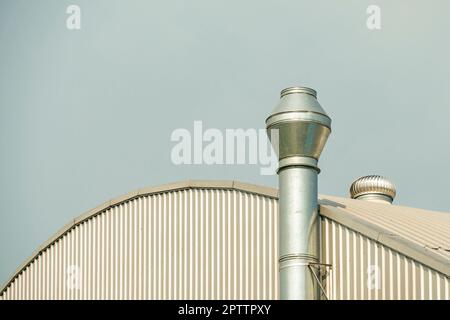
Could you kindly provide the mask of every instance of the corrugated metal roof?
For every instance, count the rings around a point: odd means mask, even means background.
[[[320,195],[319,200],[321,214],[381,243],[449,276],[450,272],[450,214],[405,207],[330,196]],[[37,249],[30,258],[25,261],[8,280],[2,290],[26,267],[30,264],[33,259],[74,227],[105,210],[118,204],[126,202],[144,195],[187,189],[222,189],[242,191],[261,195],[277,199],[278,193],[277,189],[234,181],[208,181],[190,180],[160,186],[140,189],[110,200],[72,220],[52,237]]]
[[[320,210],[321,214],[363,234],[383,244],[450,276],[450,214],[407,207],[331,196],[319,196]]]
[[[277,199],[257,194],[229,189],[203,187],[171,190],[139,196],[111,207],[77,225],[46,249],[26,267],[2,294],[1,299],[205,299],[273,299],[278,297]]]

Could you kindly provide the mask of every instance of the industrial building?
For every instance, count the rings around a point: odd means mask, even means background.
[[[331,120],[319,105],[316,92],[310,88],[295,87],[282,90],[280,102],[266,122],[269,135],[279,155],[279,190],[235,181],[189,181],[138,190],[107,202],[74,219],[45,243],[17,270],[1,289],[1,299],[314,299],[450,299],[450,214],[392,205],[396,194],[395,186],[386,178],[375,175],[359,178],[351,185],[349,198],[317,195],[318,160],[331,130]],[[274,127],[279,133],[279,142],[269,133]]]

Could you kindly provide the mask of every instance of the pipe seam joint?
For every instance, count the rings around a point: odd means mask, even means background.
[[[316,158],[305,156],[289,156],[279,160],[279,163],[277,173],[278,173],[282,170],[291,167],[302,167],[311,168],[317,171],[317,173],[320,173],[320,170],[318,166],[317,167],[318,162]]]

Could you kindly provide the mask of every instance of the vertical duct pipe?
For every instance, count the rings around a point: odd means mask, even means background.
[[[331,131],[331,120],[317,101],[317,94],[315,90],[304,87],[291,87],[281,91],[280,101],[266,121],[267,132],[273,146],[279,157],[279,261],[280,283],[280,298],[284,300],[302,299],[318,299],[318,287],[309,265],[319,262],[319,242],[318,195],[317,176],[320,171],[317,166],[318,160]]]

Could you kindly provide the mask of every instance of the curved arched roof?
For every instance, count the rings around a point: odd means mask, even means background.
[[[319,196],[320,214],[344,225],[372,239],[420,262],[448,276],[450,275],[450,240],[448,236],[450,232],[450,214],[386,204],[382,204],[359,200],[329,196]],[[24,269],[30,264],[46,249],[76,226],[110,208],[142,196],[189,189],[221,189],[241,191],[277,199],[278,195],[278,189],[235,181],[215,181],[189,180],[186,181],[139,189],[110,200],[88,211],[73,219],[38,248],[13,274],[6,282],[0,291],[1,295],[5,290]]]
[[[78,216],[65,225],[51,237],[34,251],[30,257],[23,262],[1,288],[0,295],[4,292],[9,285],[13,282],[16,277],[44,251],[76,226],[110,208],[142,196],[151,195],[179,190],[194,189],[221,189],[241,191],[277,199],[278,197],[278,189],[246,183],[230,180],[187,180],[158,186],[142,188],[114,198]]]

